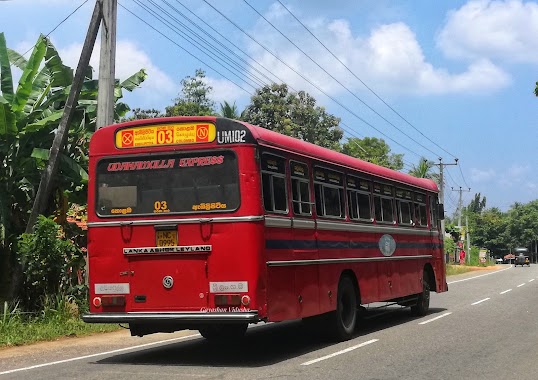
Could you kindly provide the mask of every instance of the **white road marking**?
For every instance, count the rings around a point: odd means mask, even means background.
[[[175,338],[154,342],[110,351],[93,354],[78,357],[62,360],[40,364],[11,370],[0,372],[0,375],[3,375],[23,371],[49,366],[80,360],[86,359],[94,357],[112,354],[142,348],[156,345],[165,343],[169,343],[186,339],[200,336],[200,334],[193,334],[191,335]]]
[[[513,290],[511,289],[507,289],[509,290],[506,290],[498,294],[502,294],[501,295],[509,292]]]
[[[503,271],[511,269],[513,267],[508,267],[510,268],[507,268],[484,274],[468,278],[460,280],[449,282],[446,284],[452,284],[466,281],[482,277],[494,274],[499,273]]]
[[[479,301],[473,303],[470,305],[475,305],[479,304],[488,300],[490,300],[489,296],[488,298],[483,299]]]
[[[529,283],[534,281],[534,279],[531,279],[528,281]]]
[[[423,325],[439,319],[449,315],[453,313],[449,312],[448,312],[441,315],[425,321],[419,323],[419,325]]]
[[[379,340],[377,339],[373,339],[368,341],[348,348],[322,357],[305,362],[301,364],[305,366],[313,364],[333,357],[340,355],[365,346],[376,342]]]
[[[521,287],[525,285],[525,283],[521,283],[523,284],[520,284],[516,287]]]

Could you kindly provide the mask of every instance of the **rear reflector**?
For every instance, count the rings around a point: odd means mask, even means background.
[[[101,297],[101,302],[103,307],[112,306],[125,306],[126,302],[125,296],[112,296],[104,295],[102,296]]]
[[[240,306],[241,304],[241,295],[237,294],[219,294],[214,296],[215,306]]]

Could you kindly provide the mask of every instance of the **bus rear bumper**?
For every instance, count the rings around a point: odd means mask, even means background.
[[[136,312],[114,313],[89,313],[82,316],[83,321],[89,323],[160,323],[164,322],[173,323],[198,324],[213,323],[256,323],[260,321],[257,310],[247,312]]]

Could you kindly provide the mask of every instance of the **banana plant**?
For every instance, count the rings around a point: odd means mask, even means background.
[[[73,69],[63,64],[58,52],[48,38],[40,36],[34,46],[28,59],[7,47],[4,34],[0,32],[0,254],[11,254],[17,237],[24,231],[26,223],[48,156],[73,80]],[[69,193],[70,200],[85,204],[86,194],[88,153],[89,140],[95,128],[97,105],[98,81],[93,79],[91,66],[87,71],[73,120],[69,128],[68,139],[61,156],[59,174],[55,182],[55,189],[49,212],[54,212],[55,205],[65,205],[64,198]],[[128,112],[130,108],[124,103],[120,102],[123,90],[132,91],[140,85],[147,76],[145,70],[142,69],[123,82],[116,81],[115,90],[115,116],[117,120]],[[13,83],[12,68],[16,68],[22,72],[16,88]],[[2,279],[0,277],[0,295]]]

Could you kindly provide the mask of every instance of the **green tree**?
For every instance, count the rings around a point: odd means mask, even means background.
[[[477,213],[481,213],[486,207],[486,198],[485,196],[481,198],[481,194],[479,193],[475,193],[475,195],[467,207],[467,210],[470,212]]]
[[[478,213],[469,213],[469,222],[472,244],[476,246],[486,248],[491,251],[499,253],[507,251],[509,247],[508,244],[509,236],[507,233],[508,225],[509,221],[506,213],[501,212],[498,208],[492,208],[483,210]]]
[[[136,108],[131,111],[132,115],[125,117],[121,119],[122,122],[127,121],[140,120],[142,119],[157,118],[166,116],[159,110],[155,109],[146,109]]]
[[[54,138],[73,79],[73,70],[63,64],[56,49],[47,38],[40,36],[28,59],[7,47],[4,35],[0,32],[0,223],[0,291],[5,288],[5,284],[10,283],[7,268],[15,262],[13,254],[17,237],[24,231],[30,209]],[[95,128],[97,104],[98,81],[92,79],[92,71],[89,67],[75,110],[73,121],[69,126],[67,142],[60,157],[60,167],[51,199],[48,214],[61,208],[61,213],[66,212],[67,204],[66,197],[81,203],[86,203],[87,168],[89,139]],[[129,109],[127,105],[118,101],[122,96],[122,90],[132,91],[146,78],[146,73],[143,69],[123,82],[115,85],[115,115],[116,119],[124,115]],[[21,70],[22,74],[16,89],[13,85],[12,65]]]
[[[425,178],[434,180],[438,185],[440,181],[439,173],[434,173],[433,170],[435,163],[424,158],[420,158],[418,165],[413,165],[412,169],[407,173],[418,178]]]
[[[349,138],[347,142],[343,144],[342,152],[348,155],[382,166],[395,170],[401,170],[403,167],[403,154],[397,154],[391,153],[391,150],[384,140],[373,137],[366,137],[362,139],[358,138]]]
[[[507,226],[508,243],[512,248],[519,247],[527,247],[530,243],[532,241],[538,240],[538,199],[527,204],[515,203],[508,212],[508,228]]]
[[[225,102],[220,104],[220,111],[219,115],[226,118],[235,119],[240,119],[241,115],[239,114],[238,109],[234,101],[233,105],[231,105],[227,101],[223,101]]]
[[[214,108],[215,104],[209,97],[210,94],[213,88],[206,83],[205,78],[205,73],[202,69],[197,69],[194,77],[188,76],[181,81],[182,88],[181,93],[175,100],[174,105],[166,107],[165,116],[207,116],[215,114]]]
[[[286,84],[271,84],[258,89],[243,113],[242,117],[244,121],[324,147],[340,151],[340,141],[343,136],[343,132],[339,127],[340,119],[326,112],[324,108],[316,105],[316,100],[304,91],[293,93],[289,91]]]

